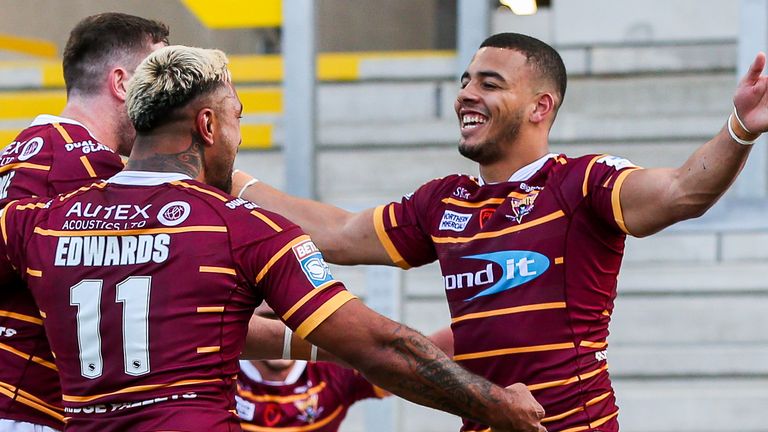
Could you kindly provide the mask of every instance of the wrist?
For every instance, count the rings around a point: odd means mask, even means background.
[[[733,140],[742,145],[752,145],[758,139],[761,134],[751,132],[744,124],[738,115],[735,105],[733,112],[728,118],[727,127],[729,134]]]

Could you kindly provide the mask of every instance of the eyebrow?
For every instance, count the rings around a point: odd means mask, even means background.
[[[503,82],[507,82],[506,81],[502,75],[497,72],[493,71],[480,71],[476,73],[480,77],[497,79]],[[464,72],[461,77],[461,81],[462,81],[469,78],[470,76],[468,72]]]

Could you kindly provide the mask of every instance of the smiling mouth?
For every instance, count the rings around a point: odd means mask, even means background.
[[[476,128],[486,123],[488,119],[484,116],[479,114],[465,114],[461,116],[461,130],[471,130]]]

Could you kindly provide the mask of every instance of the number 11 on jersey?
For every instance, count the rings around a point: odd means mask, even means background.
[[[122,317],[123,352],[124,370],[127,375],[137,376],[150,372],[148,345],[149,341],[148,319],[151,281],[151,276],[131,276],[116,285],[116,295],[115,302],[122,303],[123,312]],[[85,279],[70,288],[70,304],[77,307],[77,329],[81,375],[86,378],[93,379],[100,377],[103,371],[103,361],[100,328],[103,279]]]

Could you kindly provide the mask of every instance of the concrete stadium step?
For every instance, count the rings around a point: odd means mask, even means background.
[[[623,432],[679,432],[683,431],[698,432],[766,432],[765,417],[765,408],[768,404],[768,378],[762,378],[685,379],[672,381],[648,380],[628,380],[616,379],[614,383],[620,409],[619,420]]]
[[[620,345],[612,343],[608,349],[608,358],[611,376],[618,379],[657,379],[662,377],[671,378],[734,377],[768,377],[768,343],[757,344],[740,344],[664,345],[652,345],[642,344]],[[613,334],[608,340],[612,342],[618,339]]]

